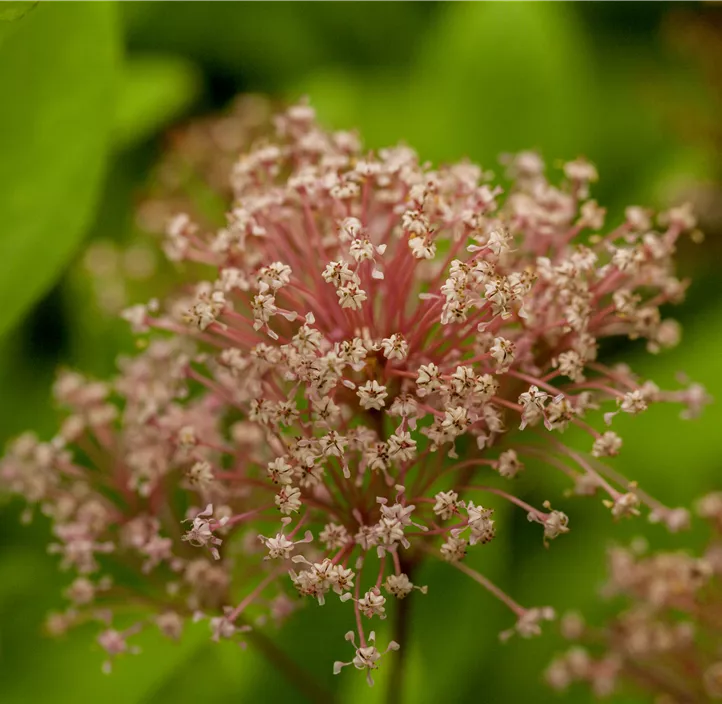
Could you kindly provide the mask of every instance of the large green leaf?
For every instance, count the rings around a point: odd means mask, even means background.
[[[445,5],[433,27],[417,42],[419,56],[412,70],[394,75],[388,71],[368,73],[351,82],[345,74],[322,72],[303,86],[326,116],[362,128],[362,133],[376,147],[379,143],[403,139],[418,149],[424,157],[448,161],[468,155],[492,167],[501,151],[538,147],[553,157],[572,157],[585,148],[582,139],[591,107],[590,92],[593,88],[589,55],[582,42],[573,12],[555,4],[513,3],[452,3]]]
[[[573,12],[561,5],[527,3],[461,3],[450,7],[420,56],[412,92],[412,110],[417,119],[409,122],[412,134],[405,138],[427,149],[432,158],[451,159],[471,154],[489,165],[494,163],[500,151],[537,147],[554,158],[576,156],[589,106],[590,58],[583,44]],[[439,141],[432,137],[438,131],[446,136],[442,149],[435,149]]]
[[[37,5],[37,0],[32,1],[12,1],[4,2],[0,8],[0,22],[12,22],[21,18]]]
[[[202,79],[196,65],[177,56],[153,55],[130,56],[123,68],[114,127],[114,140],[117,147],[127,147],[154,134],[173,118],[191,105],[200,93]]]
[[[25,15],[0,47],[0,189],[0,334],[9,328],[34,301],[48,289],[74,251],[92,217],[103,174],[114,107],[114,77],[118,46],[114,5],[106,3],[78,4],[48,3]]]
[[[181,3],[174,5],[159,3],[123,3],[121,9],[132,45],[143,50],[176,53],[222,70],[228,76],[244,76],[252,89],[262,86],[266,89],[286,76],[296,76],[309,66],[320,65],[326,54],[323,38],[313,20],[315,10],[311,7],[294,3],[275,3],[272,7],[262,3],[219,3],[210,7],[203,3]]]
[[[219,3],[212,6],[202,3],[167,4],[163,3],[122,3],[121,8],[130,45],[135,49],[176,53],[213,69],[228,87],[234,83],[241,89],[267,92],[288,88],[310,71],[324,66],[361,64],[386,67],[407,61],[413,55],[407,43],[396,41],[400,35],[417,33],[435,10],[432,3],[379,3],[371,13],[366,6],[347,3],[305,4],[293,2],[267,3]]]

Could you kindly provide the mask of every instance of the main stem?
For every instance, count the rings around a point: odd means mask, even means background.
[[[246,634],[247,640],[251,642],[255,648],[259,650],[281,675],[285,677],[308,701],[314,704],[338,704],[335,695],[326,689],[282,650],[266,635],[254,630]]]
[[[391,660],[392,664],[385,697],[386,704],[403,704],[407,645],[409,641],[408,636],[410,621],[411,594],[405,598],[397,601],[392,634],[392,639],[400,644],[400,648]],[[412,581],[413,563],[401,563],[402,569]]]

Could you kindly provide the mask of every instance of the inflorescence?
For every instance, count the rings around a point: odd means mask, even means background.
[[[711,536],[701,555],[697,556],[688,551],[649,552],[646,541],[637,538],[629,548],[614,547],[608,553],[609,579],[604,591],[607,597],[621,600],[622,606],[603,628],[588,626],[579,614],[567,613],[561,620],[563,636],[576,643],[566,653],[553,661],[546,673],[548,684],[561,691],[576,682],[586,683],[599,698],[627,689],[650,695],[660,704],[695,704],[722,699],[722,618],[722,492],[704,496],[697,504],[697,513],[711,525]]]
[[[352,660],[334,664],[334,673],[349,665],[370,674],[395,641],[377,647],[372,624],[386,617],[387,601],[428,589],[411,581],[418,561],[432,555],[476,580],[513,610],[517,625],[502,635],[536,635],[553,610],[523,607],[463,561],[467,553],[493,540],[497,526],[484,497],[507,500],[540,526],[545,542],[569,531],[567,516],[547,503],[535,508],[514,495],[513,481],[531,457],[568,476],[572,493],[601,496],[615,518],[650,510],[649,518],[677,531],[687,525],[686,510],[666,508],[601,461],[619,452],[623,440],[611,428],[618,413],[638,414],[657,402],[680,402],[685,416],[695,416],[708,399],[700,385],[665,392],[621,363],[611,368],[596,360],[599,341],[612,335],[643,339],[652,353],[678,343],[678,324],[660,317],[660,305],[681,300],[687,284],[674,276],[672,258],[679,235],[696,227],[688,207],[673,208],[656,219],[642,207],[629,207],[622,223],[606,229],[604,209],[588,196],[597,170],[583,159],[565,164],[560,185],[548,182],[543,161],[530,151],[506,159],[507,195],[477,165],[465,162],[433,169],[405,145],[366,153],[353,133],[321,130],[309,105],[299,104],[275,118],[276,138],[259,142],[235,161],[230,178],[232,201],[225,226],[214,232],[181,212],[168,225],[163,251],[197,278],[166,301],[134,306],[123,313],[146,347],[137,357],[119,359],[119,374],[110,382],[91,381],[75,372],[62,372],[53,391],[59,404],[69,411],[57,435],[46,443],[27,433],[12,444],[0,467],[1,483],[49,516],[54,525],[52,551],[78,576],[65,593],[71,605],[49,622],[56,632],[88,619],[107,623],[98,640],[110,657],[133,650],[128,641],[147,621],[116,631],[109,615],[134,589],[114,578],[113,565],[134,570],[146,580],[138,597],[154,610],[153,622],[168,636],[178,638],[186,618],[208,618],[215,639],[241,639],[250,626],[286,617],[299,602],[288,594],[350,602]],[[571,449],[559,437],[571,425],[589,435],[588,452]],[[597,429],[584,421],[589,411],[602,407],[606,426]],[[497,473],[511,488],[483,485],[483,474]]]

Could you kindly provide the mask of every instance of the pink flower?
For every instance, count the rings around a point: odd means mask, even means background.
[[[11,446],[0,468],[3,483],[53,518],[63,564],[85,575],[102,575],[106,559],[136,560],[165,616],[152,621],[172,636],[181,632],[178,619],[199,611],[209,616],[214,638],[233,638],[248,629],[236,625],[248,608],[286,616],[289,589],[323,602],[330,591],[353,604],[360,644],[351,663],[370,674],[381,657],[359,616],[384,617],[386,597],[404,598],[415,588],[409,576],[423,558],[443,559],[475,580],[513,610],[521,636],[535,635],[552,610],[523,608],[463,562],[469,549],[479,550],[503,529],[481,501],[491,493],[526,512],[548,540],[569,531],[567,516],[546,503],[538,510],[510,493],[477,482],[493,470],[510,483],[520,472],[525,457],[539,458],[566,475],[577,494],[603,494],[614,517],[636,514],[646,504],[655,520],[679,527],[679,514],[651,498],[597,459],[618,454],[622,439],[583,420],[589,409],[603,407],[610,424],[618,412],[636,414],[661,401],[680,402],[693,417],[708,399],[701,386],[669,392],[639,380],[626,366],[609,367],[596,360],[598,340],[611,336],[645,337],[655,350],[676,341],[675,327],[660,317],[658,306],[676,298],[683,287],[674,274],[672,256],[678,236],[694,222],[685,209],[671,212],[665,229],[649,231],[644,210],[630,210],[624,223],[602,232],[604,213],[586,194],[597,170],[585,161],[567,163],[559,185],[546,180],[540,158],[530,152],[506,160],[513,183],[507,195],[487,184],[480,168],[464,163],[432,169],[405,146],[367,153],[347,134],[321,130],[309,106],[301,104],[276,118],[277,138],[244,152],[233,165],[227,221],[215,231],[180,213],[168,225],[166,255],[198,276],[165,302],[133,307],[126,315],[137,332],[150,335],[143,353],[119,360],[119,376],[104,385],[75,374],[62,376],[55,394],[72,415],[49,444],[26,435]],[[588,453],[567,448],[558,434],[573,424],[590,434]],[[123,638],[107,630],[102,643],[111,654],[122,651]],[[246,591],[238,605],[228,604],[229,594]],[[179,522],[191,524],[178,540]],[[206,548],[213,561],[190,548]]]
[[[588,626],[579,615],[570,613],[561,618],[562,634],[575,644],[551,663],[546,674],[547,681],[554,689],[563,690],[578,681],[586,683],[598,697],[603,697],[629,685],[657,701],[715,701],[722,695],[722,670],[717,633],[717,615],[722,604],[722,552],[720,548],[720,530],[722,526],[722,497],[718,494],[710,494],[699,501],[696,512],[710,523],[711,536],[701,555],[679,550],[672,552],[648,552],[646,541],[637,538],[629,548],[612,547],[608,554],[609,579],[604,589],[605,597],[614,597],[620,608],[603,627]],[[678,514],[677,521],[689,522],[689,515]]]

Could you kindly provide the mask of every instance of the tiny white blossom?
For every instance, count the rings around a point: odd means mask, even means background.
[[[353,310],[359,310],[362,304],[367,298],[366,292],[354,283],[348,283],[337,289],[337,293],[341,307],[344,308],[349,308]]]
[[[458,494],[452,490],[447,492],[440,492],[435,495],[435,504],[433,508],[434,513],[443,520],[447,520],[458,511]]]
[[[397,431],[389,437],[387,443],[389,456],[392,460],[400,462],[407,462],[414,458],[416,454],[416,442],[408,431]]]
[[[361,407],[365,409],[373,409],[380,410],[385,404],[385,400],[388,395],[386,387],[381,385],[375,380],[370,380],[357,389],[357,394],[360,400]]]
[[[280,457],[267,464],[267,473],[269,477],[274,484],[288,485],[292,483],[293,475],[293,468],[287,462],[285,458]]]
[[[409,347],[407,342],[401,334],[395,333],[388,338],[384,338],[381,343],[382,350],[385,357],[390,360],[403,360],[407,356]]]
[[[592,452],[592,456],[597,457],[613,456],[617,455],[622,445],[622,439],[615,433],[611,431],[607,431],[594,441]]]
[[[206,489],[214,482],[214,475],[210,463],[206,461],[199,461],[194,464],[187,473],[187,477],[191,485],[202,489]]]
[[[282,486],[281,489],[275,498],[275,502],[282,514],[288,514],[296,512],[301,508],[301,494],[300,489],[296,487]]]
[[[451,535],[450,535],[441,547],[441,554],[444,560],[451,562],[456,562],[462,560],[466,555],[468,543],[465,539]]]
[[[192,523],[191,528],[182,536],[182,540],[186,541],[197,547],[208,547],[211,554],[216,560],[220,559],[220,555],[216,546],[222,544],[222,540],[213,534],[213,529],[211,525],[213,513],[213,504],[208,504],[204,510],[197,513],[194,518],[183,521]],[[226,519],[222,519],[216,522],[219,526],[225,525]]]
[[[502,477],[512,479],[523,469],[523,464],[518,459],[517,453],[513,449],[509,449],[501,454],[497,463],[497,470]]]
[[[386,598],[378,591],[380,590],[374,588],[366,593],[358,602],[359,609],[366,617],[378,616],[382,619],[386,618],[385,608]]]
[[[425,396],[434,392],[441,388],[440,379],[440,369],[433,363],[419,366],[417,374],[417,395],[421,396]]]
[[[497,364],[497,373],[502,373],[508,370],[514,360],[515,350],[515,345],[510,341],[501,337],[494,338],[490,351],[491,355]]]

